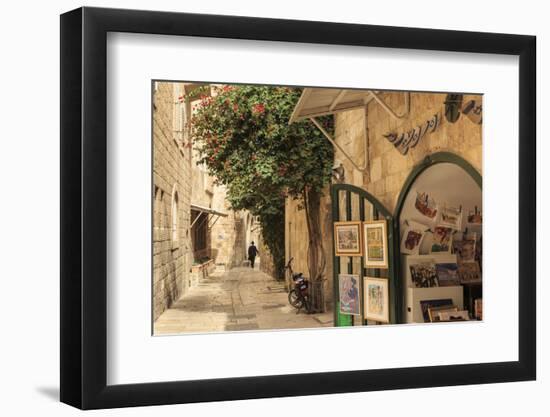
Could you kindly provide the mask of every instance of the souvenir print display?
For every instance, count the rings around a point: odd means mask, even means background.
[[[410,220],[408,221],[405,229],[403,235],[401,242],[401,254],[416,255],[419,253],[419,249],[426,231],[428,227],[424,225]]]
[[[334,222],[334,229],[335,251],[336,256],[362,256],[361,228],[361,222],[357,221],[358,222],[349,221],[351,222]]]
[[[414,287],[423,288],[439,286],[439,283],[436,271],[435,262],[433,259],[411,264],[410,267],[411,279]]]
[[[446,207],[442,207],[440,211],[440,217],[439,226],[446,227],[456,230],[460,230],[462,222],[462,208]]]
[[[474,262],[476,257],[476,238],[477,234],[473,231],[472,233],[464,234],[462,240],[455,240],[453,243],[454,252],[457,256],[458,261],[459,263],[470,262]]]
[[[458,274],[458,267],[457,263],[438,263],[434,266],[436,267],[436,272],[439,286],[453,286],[460,285],[460,280]]]
[[[482,298],[479,298],[474,300],[474,317],[478,320],[482,320],[483,314],[483,305]]]
[[[479,211],[477,206],[476,206],[473,211],[469,211],[467,218],[467,222],[470,224],[475,225],[481,225],[482,223],[482,215],[481,211]]]
[[[359,275],[343,274],[339,274],[339,289],[340,313],[350,315],[360,315],[361,313],[360,302]]]
[[[437,315],[438,316],[436,321],[444,322],[455,321],[468,321],[469,319],[469,315],[467,310],[463,310],[457,311],[459,310],[455,311],[439,311]]]
[[[383,269],[388,268],[388,258],[387,235],[387,228],[385,220],[379,220],[375,221],[363,222],[363,234],[365,251],[364,256],[364,266],[368,268],[379,268]]]
[[[424,322],[430,322],[429,309],[437,307],[454,308],[452,299],[448,298],[449,299],[442,299],[424,300],[420,301],[420,305]]]
[[[454,312],[458,312],[458,307],[453,305],[451,306],[439,306],[429,307],[428,309],[428,313],[430,322],[437,322],[441,321],[440,314],[443,313]]]
[[[477,283],[481,281],[481,274],[479,266],[477,262],[467,262],[459,264],[458,273],[460,280],[461,284]]]
[[[442,226],[438,226],[434,228],[432,235],[433,237],[431,248],[431,253],[447,252],[451,252],[451,240],[452,242],[453,229],[448,227]]]
[[[364,318],[367,319],[387,323],[389,322],[389,307],[388,284],[388,280],[383,278],[365,277],[364,280]]]
[[[416,194],[415,207],[420,214],[430,220],[434,220],[438,212],[438,208],[436,203],[434,199],[429,196],[426,192],[417,192]]]

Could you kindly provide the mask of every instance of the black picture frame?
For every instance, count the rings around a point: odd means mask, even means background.
[[[96,8],[85,7],[61,15],[61,286],[61,401],[82,409],[89,409],[337,393],[534,380],[536,376],[536,157],[536,92],[536,38],[531,36],[301,21]],[[107,229],[106,56],[107,32],[120,32],[328,44],[514,55],[519,57],[519,234],[519,361],[507,362],[265,376],[107,386],[107,320],[106,249]]]

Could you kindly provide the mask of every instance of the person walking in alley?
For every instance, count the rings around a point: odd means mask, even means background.
[[[251,268],[254,268],[255,259],[258,253],[259,253],[257,247],[255,246],[254,241],[252,241],[248,249],[248,256],[250,263]]]

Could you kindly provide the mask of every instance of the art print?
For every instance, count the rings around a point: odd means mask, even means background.
[[[362,254],[361,229],[361,222],[335,222],[334,225],[335,252],[337,256],[359,256]]]
[[[418,262],[410,265],[410,271],[412,283],[414,287],[419,288],[426,288],[439,286],[439,282],[437,274],[435,265],[435,261],[432,259]]]
[[[388,268],[388,262],[387,231],[386,220],[378,220],[376,221],[363,222],[364,231],[363,229],[363,235],[365,243],[364,245],[365,249],[364,262],[366,268]]]
[[[451,245],[453,233],[453,229],[448,227],[442,226],[438,226],[433,229],[432,236],[431,252],[436,253],[444,252],[448,254],[451,250]]]
[[[419,250],[426,232],[429,228],[422,224],[409,220],[406,225],[403,234],[401,241],[401,253],[409,255],[417,255],[419,252]]]
[[[428,323],[432,320],[430,320],[429,309],[432,308],[438,307],[453,308],[453,300],[449,298],[445,299],[439,299],[421,300],[420,305],[424,322]]]
[[[477,283],[481,282],[481,273],[478,262],[466,262],[459,264],[458,272],[461,284]]]
[[[364,277],[364,297],[365,301],[364,316],[367,319],[385,323],[389,322],[389,306],[388,283],[387,279],[382,278]]]
[[[415,207],[419,214],[420,214],[432,222],[435,219],[438,213],[438,206],[435,200],[426,192],[418,192],[417,190],[415,201]]]
[[[477,234],[473,231],[472,233],[464,234],[462,240],[457,240],[453,242],[454,251],[457,257],[459,263],[470,262],[474,262],[476,259],[476,238]]]
[[[436,272],[438,279],[439,286],[453,286],[460,285],[460,279],[458,275],[458,267],[457,263],[436,263]]]
[[[339,310],[341,314],[352,315],[361,315],[360,302],[359,276],[357,275],[339,274]]]
[[[440,217],[439,226],[448,227],[455,230],[460,230],[462,222],[462,209],[453,207],[443,207],[440,211]]]

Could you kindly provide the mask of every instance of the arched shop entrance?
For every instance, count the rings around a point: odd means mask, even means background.
[[[360,221],[363,247],[360,256],[337,256],[336,227],[334,242],[334,322],[336,326],[347,326],[386,323],[395,324],[427,321],[427,306],[449,303],[456,306],[458,310],[466,309],[474,316],[475,300],[482,297],[481,266],[482,214],[482,176],[472,165],[457,155],[447,152],[439,152],[428,156],[411,171],[400,192],[393,215],[373,196],[361,188],[346,184],[335,184],[331,189],[333,223]],[[386,222],[387,244],[387,265],[369,269],[365,264],[368,249],[365,237],[365,225],[382,220]],[[387,320],[371,320],[367,311],[365,285],[370,282],[368,277],[381,279],[387,289],[387,295],[381,297],[387,304]],[[341,313],[341,275],[359,276],[360,314]],[[424,271],[437,271],[437,282],[429,282]]]
[[[402,322],[409,323],[427,321],[426,306],[447,302],[441,300],[450,300],[459,310],[466,309],[474,317],[475,299],[482,297],[482,264],[481,260],[482,224],[482,176],[469,162],[454,154],[447,152],[440,152],[428,156],[412,170],[404,184],[396,205],[395,216],[396,235],[400,236],[399,255],[395,260],[401,276],[400,305],[403,311],[399,313]],[[422,287],[422,283],[414,282],[412,272],[417,266],[437,269],[438,286]],[[403,243],[404,234],[419,227],[424,230],[420,245],[413,250],[408,250]],[[449,234],[448,248],[439,244],[444,238],[445,229]],[[437,213],[431,218],[430,204],[436,209]],[[453,218],[456,214],[456,221],[442,219],[448,214]],[[420,210],[429,210],[424,214]],[[444,232],[438,234],[438,229]]]

